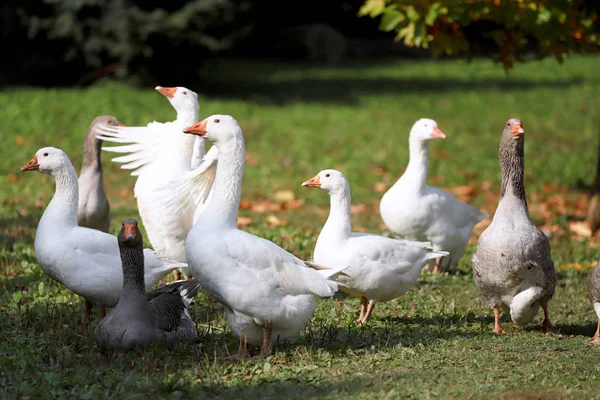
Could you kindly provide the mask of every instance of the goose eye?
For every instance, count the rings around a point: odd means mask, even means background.
[[[221,121],[218,119],[214,119],[214,121],[212,122],[218,123]]]
[[[324,176],[326,177],[330,177],[330,174],[328,173]]]
[[[510,125],[510,123],[506,123],[508,124],[505,126],[509,127]]]
[[[187,95],[187,91],[183,91],[183,95]]]
[[[44,157],[48,156],[48,153],[44,153],[43,155]]]

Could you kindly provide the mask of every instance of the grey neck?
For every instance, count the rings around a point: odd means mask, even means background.
[[[101,149],[102,141],[96,138],[95,125],[89,127],[84,141],[83,154],[83,161],[82,165],[81,172],[88,170],[96,170],[102,175],[101,156]]]
[[[141,244],[135,247],[129,247],[120,244],[120,254],[122,263],[123,277],[123,290],[122,295],[126,295],[145,294],[144,265],[144,259],[143,248]]]
[[[501,142],[499,151],[502,173],[501,199],[507,195],[512,195],[518,198],[527,207],[526,195],[524,185],[524,139],[515,139],[511,137],[504,136]]]

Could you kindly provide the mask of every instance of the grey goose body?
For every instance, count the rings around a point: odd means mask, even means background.
[[[544,320],[542,324],[542,332],[556,331],[548,317],[548,302],[554,294],[556,276],[548,239],[533,223],[529,216],[524,186],[524,131],[520,120],[513,118],[506,123],[500,144],[499,154],[502,170],[502,184],[500,200],[491,224],[481,235],[472,262],[474,282],[480,293],[494,310],[495,318],[494,333],[505,333],[500,323],[500,313],[501,309],[509,311],[513,322],[518,325],[524,325],[532,321],[541,306],[544,311]]]
[[[196,279],[184,280],[165,285],[149,293],[145,292],[144,281],[143,239],[135,219],[126,219],[118,236],[123,266],[123,288],[118,303],[96,327],[95,335],[98,345],[107,350],[126,351],[135,348],[144,348],[159,344],[171,349],[176,343],[193,341],[196,337],[196,327],[186,310],[201,286]]]

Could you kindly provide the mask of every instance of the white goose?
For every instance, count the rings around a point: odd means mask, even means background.
[[[380,213],[384,222],[391,232],[410,240],[431,241],[435,250],[446,250],[450,256],[437,258],[433,272],[438,273],[457,263],[463,254],[475,224],[489,217],[470,205],[461,201],[446,191],[426,184],[428,169],[428,141],[432,139],[443,139],[447,137],[438,127],[435,120],[423,118],[415,122],[411,130],[409,139],[410,161],[403,175],[382,197],[380,205]]]
[[[205,139],[182,133],[182,129],[198,122],[199,107],[197,93],[183,87],[164,88],[159,86],[155,89],[168,98],[171,104],[177,112],[177,120],[165,123],[153,122],[144,127],[118,127],[104,126],[99,130],[103,133],[97,137],[107,142],[132,143],[127,145],[101,148],[106,151],[130,154],[112,159],[113,162],[126,163],[120,168],[127,169],[136,169],[130,174],[138,176],[134,189],[140,215],[149,240],[155,251],[176,261],[185,262],[185,240],[194,222],[202,211],[202,207],[169,208],[168,204],[175,204],[177,199],[169,198],[165,199],[165,193],[161,188],[167,183],[180,178],[194,167],[198,166],[205,155]],[[214,177],[216,165],[217,148],[206,154],[208,161],[206,168],[213,172],[206,175]]]
[[[370,317],[375,303],[391,300],[403,294],[414,285],[422,269],[430,259],[447,255],[445,251],[432,251],[431,243],[393,239],[373,234],[359,233],[352,232],[350,211],[351,201],[350,187],[345,176],[337,170],[329,169],[321,172],[310,180],[303,182],[301,186],[321,188],[330,194],[330,214],[318,238],[314,253],[314,260],[316,264],[334,267],[348,266],[340,276],[335,278],[340,290],[353,296],[361,297],[361,312],[357,322],[365,325]]]
[[[237,229],[236,223],[240,198],[245,156],[244,138],[240,127],[233,117],[225,115],[214,115],[183,131],[205,137],[220,149],[212,197],[206,209],[189,233],[186,244],[187,261],[195,277],[201,282],[203,288],[225,306],[227,321],[233,333],[241,338],[241,344],[247,343],[261,345],[261,355],[271,354],[273,343],[296,335],[307,323],[317,306],[318,298],[332,296],[337,290],[337,285],[326,278],[342,270],[317,271],[308,267],[306,263],[269,241]],[[201,184],[205,177],[205,173],[198,173],[191,184]]]
[[[46,147],[37,151],[36,155],[22,167],[21,171],[37,170],[50,175],[56,180],[56,190],[38,225],[34,245],[36,257],[42,270],[53,279],[92,303],[100,305],[113,306],[118,302],[123,283],[120,253],[116,237],[107,233],[77,225],[78,197],[78,181],[76,172],[69,158],[61,149]],[[186,264],[165,262],[152,250],[144,249],[146,289],[150,289],[163,276],[178,267],[186,267]],[[84,315],[84,324],[89,323],[89,315]]]

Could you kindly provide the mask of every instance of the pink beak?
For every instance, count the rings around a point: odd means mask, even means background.
[[[433,131],[431,137],[434,139],[445,139],[446,137],[446,136],[437,126],[433,128]]]

